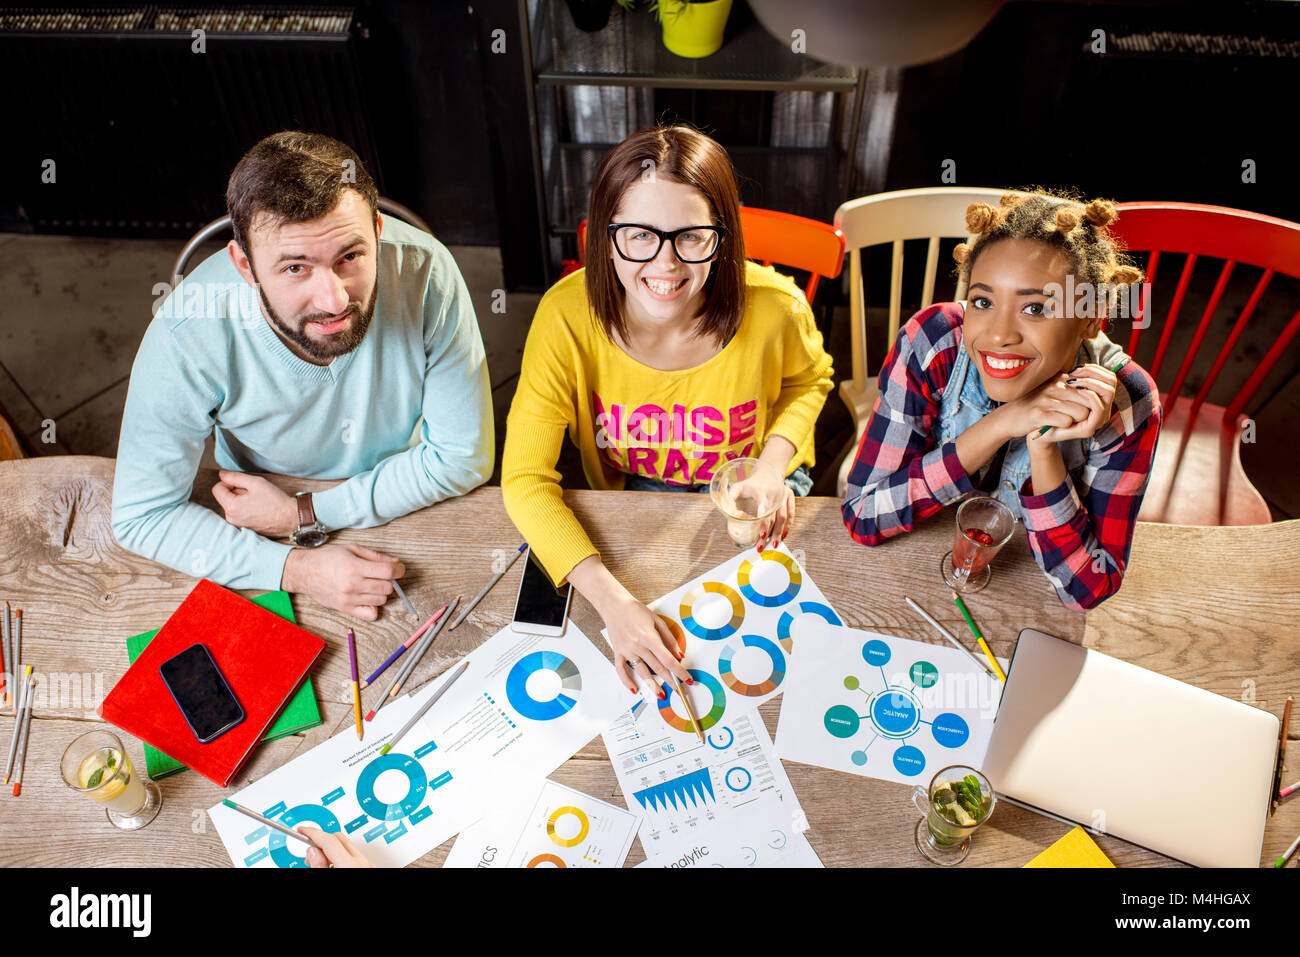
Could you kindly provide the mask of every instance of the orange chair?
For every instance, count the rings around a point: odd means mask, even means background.
[[[1139,520],[1186,525],[1238,525],[1270,523],[1271,515],[1266,503],[1244,472],[1240,459],[1240,437],[1248,419],[1242,412],[1300,329],[1298,310],[1226,408],[1205,401],[1275,273],[1300,278],[1300,224],[1268,216],[1215,206],[1167,202],[1117,203],[1119,218],[1110,228],[1130,251],[1149,252],[1146,280],[1154,286],[1162,254],[1187,255],[1160,330],[1161,336],[1148,370],[1158,382],[1186,290],[1200,256],[1224,260],[1216,284],[1186,354],[1167,392],[1161,390],[1164,420],[1149,485],[1139,516]],[[1233,271],[1238,262],[1264,270],[1195,397],[1181,393]],[[1125,351],[1135,355],[1145,322],[1136,320]]]
[[[845,251],[844,234],[836,227],[813,219],[765,209],[743,206],[740,210],[741,228],[748,258],[760,261],[765,267],[775,263],[809,273],[809,279],[804,289],[808,303],[812,303],[821,278],[837,278],[842,269]],[[585,219],[578,225],[577,236],[579,260],[585,259],[587,224]]]

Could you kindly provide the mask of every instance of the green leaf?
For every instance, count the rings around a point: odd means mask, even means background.
[[[110,753],[107,759],[106,763],[106,767],[111,769],[115,767],[116,757],[114,753]]]
[[[98,787],[101,782],[105,769],[105,767],[100,767],[94,771],[87,781],[86,788],[89,789]]]

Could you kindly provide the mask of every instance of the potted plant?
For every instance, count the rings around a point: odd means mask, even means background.
[[[650,6],[662,26],[663,45],[672,53],[685,58],[702,58],[712,55],[721,47],[726,24],[732,5],[732,0],[651,0]]]

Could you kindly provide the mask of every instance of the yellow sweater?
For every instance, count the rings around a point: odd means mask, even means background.
[[[508,417],[501,486],[507,512],[553,580],[561,583],[576,564],[598,551],[563,500],[556,466],[566,431],[580,452],[584,470],[592,489],[623,489],[625,474],[639,474],[675,485],[708,484],[717,465],[737,456],[758,456],[770,435],[784,436],[797,448],[788,470],[813,462],[813,425],[832,386],[832,365],[802,291],[789,278],[750,262],[746,272],[746,309],[737,333],[721,352],[695,368],[666,372],[643,365],[610,340],[589,308],[582,269],[558,281],[541,300],[527,338],[518,385]]]

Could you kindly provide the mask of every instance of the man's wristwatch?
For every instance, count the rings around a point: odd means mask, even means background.
[[[316,519],[312,502],[311,492],[301,492],[296,495],[296,500],[298,515],[298,525],[291,536],[291,541],[295,546],[311,548],[317,547],[325,543],[327,539],[327,528]]]

